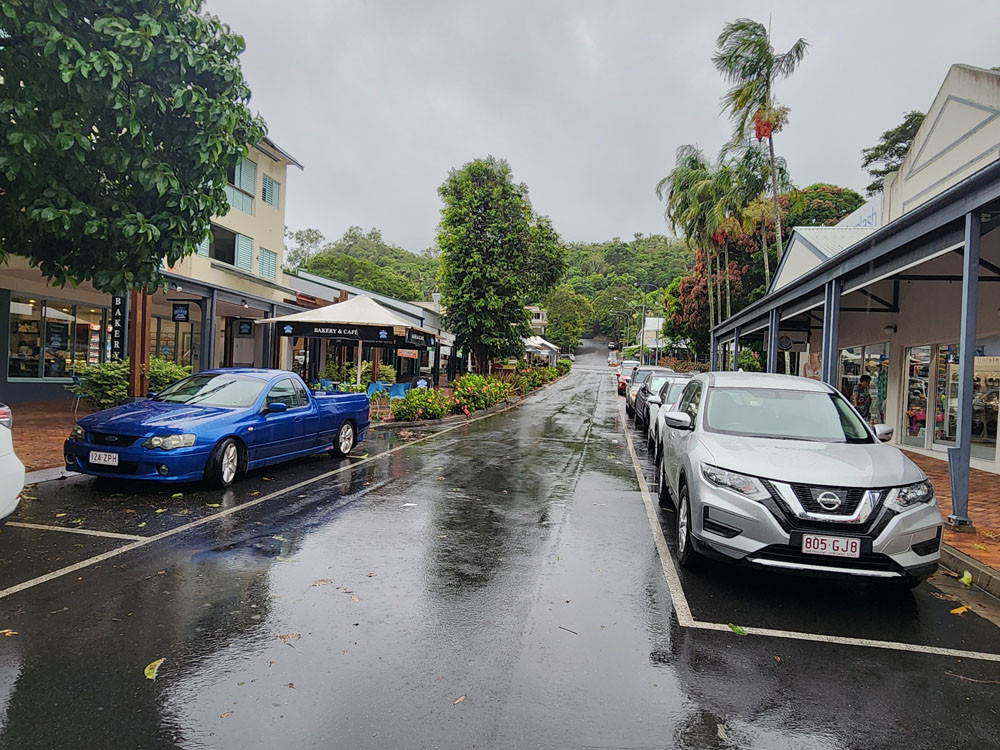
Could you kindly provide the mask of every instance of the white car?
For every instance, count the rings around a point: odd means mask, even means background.
[[[12,433],[12,412],[9,406],[0,403],[0,525],[17,509],[24,484],[25,472],[24,466],[14,452]]]
[[[647,446],[655,455],[655,461],[659,461],[662,448],[662,436],[664,432],[664,414],[672,410],[673,405],[678,401],[684,388],[693,376],[693,373],[675,373],[669,376],[666,383],[662,385],[657,396],[650,398],[647,402],[649,411]]]

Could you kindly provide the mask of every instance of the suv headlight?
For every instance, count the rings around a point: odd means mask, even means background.
[[[751,500],[761,501],[770,497],[770,493],[764,487],[760,480],[754,477],[730,471],[707,464],[701,464],[702,475],[706,482],[714,486],[728,489]]]
[[[194,446],[196,437],[194,434],[171,434],[173,435],[153,436],[147,439],[143,444],[145,448],[150,449],[172,450],[177,448]]]
[[[930,503],[935,499],[934,487],[928,479],[917,483],[897,488],[895,496],[886,504],[890,507],[898,511],[902,511],[910,508],[916,505]]]
[[[69,440],[74,441],[86,441],[86,433],[84,429],[79,425],[75,425],[72,429],[69,436]]]

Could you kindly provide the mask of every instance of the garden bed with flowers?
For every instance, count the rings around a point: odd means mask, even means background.
[[[378,418],[373,424],[399,425],[443,420],[456,421],[471,417],[474,413],[497,409],[517,401],[569,372],[571,365],[570,360],[560,360],[555,367],[532,367],[521,365],[515,371],[498,375],[465,374],[452,382],[450,388],[440,389],[410,389],[404,398],[392,401],[387,412],[382,405],[378,406]]]

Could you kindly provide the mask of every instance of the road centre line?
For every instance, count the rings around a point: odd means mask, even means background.
[[[21,528],[46,531],[51,531],[77,534],[90,536],[129,540],[136,541],[148,538],[140,535],[110,532],[80,528],[69,528],[57,526],[24,522],[12,522],[7,522],[6,526]]]
[[[234,507],[225,509],[152,536],[136,538],[133,542],[7,588],[0,591],[0,599],[51,581],[151,544],[256,506],[264,502],[316,483],[348,470],[370,463],[414,445],[428,441],[475,422],[491,418],[520,406],[528,400],[529,396],[498,411],[466,420],[370,457],[346,463],[345,465],[290,486],[253,499]]]
[[[679,625],[686,628],[701,630],[734,633],[728,623],[716,623],[696,620],[692,614],[671,554],[667,545],[660,521],[628,428],[623,406],[619,404],[618,414],[622,419],[623,429],[636,476],[665,579],[672,598]],[[962,650],[906,643],[859,638],[744,626],[747,635],[889,650],[1000,662],[1000,654]]]

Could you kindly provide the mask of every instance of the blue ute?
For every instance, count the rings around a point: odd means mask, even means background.
[[[298,375],[284,370],[229,368],[201,372],[172,384],[151,398],[101,411],[80,419],[64,446],[66,468],[95,476],[175,482],[205,481],[216,487],[227,487],[243,471],[325,451],[343,457],[365,438],[369,427],[369,402],[364,393],[311,393]]]

